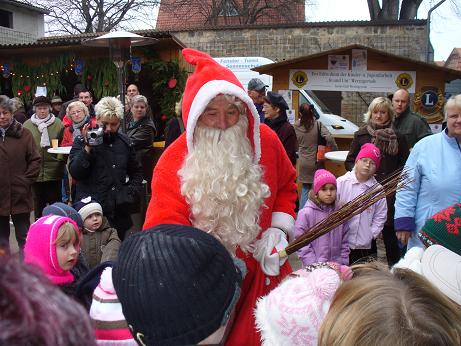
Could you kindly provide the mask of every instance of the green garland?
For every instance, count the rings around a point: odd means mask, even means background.
[[[15,96],[20,96],[25,103],[32,100],[37,86],[46,86],[48,95],[64,95],[68,92],[60,80],[63,73],[73,73],[74,55],[67,54],[59,56],[49,63],[38,66],[30,66],[18,61],[12,67],[12,88]],[[181,97],[187,77],[187,72],[180,68],[178,61],[163,61],[148,53],[148,61],[142,65],[142,73],[147,74],[152,81],[153,92],[162,112],[168,119],[175,116],[175,105]],[[98,99],[105,96],[113,96],[118,94],[117,72],[114,64],[107,58],[85,59],[82,74],[79,79],[90,88]]]
[[[187,72],[183,69],[180,68],[178,61],[171,61],[167,62],[163,61],[153,61],[146,64],[152,71],[154,75],[152,86],[154,94],[156,98],[163,114],[169,119],[175,116],[175,105],[180,99],[182,95],[187,77]]]
[[[94,96],[98,99],[107,96],[114,96],[118,94],[117,72],[114,63],[107,58],[87,60],[84,61],[84,68],[82,76],[82,81],[88,81],[86,83],[93,92]]]
[[[61,55],[51,62],[47,64],[42,64],[38,66],[30,66],[20,62],[15,62],[12,68],[12,87],[14,95],[22,98],[26,102],[31,101],[34,95],[37,86],[46,86],[49,95],[56,94],[61,94],[66,92],[65,88],[61,83],[61,75],[66,69],[70,70],[73,57],[69,55]]]

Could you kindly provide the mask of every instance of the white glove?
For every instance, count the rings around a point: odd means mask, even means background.
[[[281,229],[269,227],[262,235],[261,239],[257,240],[254,245],[253,257],[260,263],[262,270],[266,275],[273,276],[278,276],[280,272],[280,268],[288,258],[286,257],[281,260],[277,252],[286,248],[288,244],[285,233]],[[276,251],[274,253],[274,246]]]

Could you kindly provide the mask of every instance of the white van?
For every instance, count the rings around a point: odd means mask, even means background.
[[[324,103],[315,95],[313,91],[307,90],[299,90],[299,104],[308,103],[314,106],[314,112],[316,116],[319,120],[329,131],[333,136],[344,135],[352,135],[360,128],[350,121],[338,115],[332,113]]]
[[[316,115],[323,125],[327,127],[330,132],[333,136],[344,135],[352,135],[358,130],[358,126],[344,118],[338,115],[333,114],[323,102],[317,98],[314,92],[306,90],[299,90],[299,104],[306,103],[306,102],[314,106]],[[272,81],[273,77],[269,75],[259,73],[251,70],[252,68],[267,64],[275,63],[273,61],[264,57],[221,57],[217,58],[214,58],[217,62],[231,70],[246,89],[249,81],[253,78],[259,78],[268,86],[267,90],[272,91]]]

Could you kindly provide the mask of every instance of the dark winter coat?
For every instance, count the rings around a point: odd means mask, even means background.
[[[297,153],[298,149],[298,144],[296,134],[294,129],[292,125],[288,121],[286,114],[280,114],[277,118],[273,119],[266,119],[265,122],[273,131],[275,131],[281,142],[284,147],[289,159],[294,166],[296,166]]]
[[[5,216],[23,213],[29,213],[33,208],[33,204],[31,188],[37,177],[40,171],[40,165],[41,159],[32,135],[29,130],[25,129],[18,121],[14,120],[6,131],[4,137],[0,135],[0,170],[1,174],[0,185],[0,215]]]
[[[95,267],[102,262],[111,261],[116,261],[121,243],[116,229],[111,227],[107,218],[103,217],[103,221],[101,227],[93,233],[84,228],[83,231],[83,239],[81,249],[90,269]]]
[[[386,178],[399,169],[403,168],[408,157],[409,153],[409,148],[405,136],[397,132],[396,132],[398,144],[398,155],[392,156],[381,151],[381,161],[380,166],[375,175],[375,177],[378,182],[382,182]],[[367,124],[355,132],[353,140],[351,144],[350,149],[345,162],[345,166],[347,170],[351,171],[355,164],[355,160],[363,144],[372,142],[372,138],[367,129]],[[387,198],[388,212],[388,217],[386,223],[387,226],[393,226],[395,195],[392,195]]]
[[[129,125],[127,129],[127,135],[130,139],[134,147],[136,154],[136,158],[138,162],[142,167],[143,174],[143,178],[150,184],[152,177],[154,162],[154,150],[153,143],[156,133],[156,129],[152,120],[146,116],[138,121]]]
[[[394,119],[393,126],[400,134],[404,136],[406,140],[410,149],[421,139],[427,136],[433,134],[425,118],[416,113],[410,111],[410,106],[404,112]]]
[[[110,219],[114,219],[116,213],[125,214],[129,214],[128,209],[133,207],[138,201],[141,189],[142,177],[142,171],[136,159],[135,152],[128,137],[121,133],[117,133],[109,139],[105,137],[103,144],[92,148],[90,154],[85,151],[85,142],[82,136],[78,136],[74,141],[69,158],[69,171],[72,177],[77,180],[75,201],[90,196],[99,201],[106,216]]]

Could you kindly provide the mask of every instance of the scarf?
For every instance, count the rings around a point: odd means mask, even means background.
[[[89,116],[86,116],[81,122],[77,123],[72,123],[72,136],[73,140],[78,136],[81,134],[81,130],[80,130],[85,124],[89,122]]]
[[[55,122],[55,118],[54,114],[50,113],[47,117],[43,119],[39,119],[36,114],[33,114],[30,119],[33,124],[37,126],[38,129],[41,134],[40,147],[44,148],[50,146],[50,140],[48,132],[47,127],[51,125]]]
[[[390,120],[388,123],[381,125],[376,124],[371,122],[367,125],[367,129],[368,133],[372,136],[372,143],[376,145],[381,151],[389,155],[394,156],[398,154],[398,144],[397,137],[394,130],[390,127],[391,123]]]

